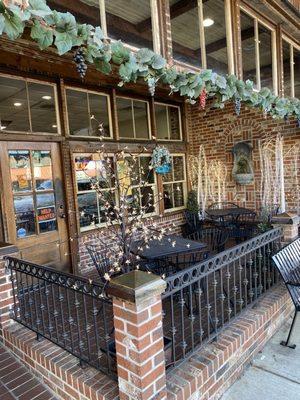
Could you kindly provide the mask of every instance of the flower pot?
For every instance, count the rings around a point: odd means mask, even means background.
[[[241,185],[245,185],[249,184],[253,182],[254,178],[253,174],[235,174],[234,177],[235,181]]]

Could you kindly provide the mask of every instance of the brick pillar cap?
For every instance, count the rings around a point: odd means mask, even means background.
[[[166,287],[166,282],[158,276],[153,274],[142,271],[137,270],[124,274],[112,279],[109,286],[107,290],[108,294],[114,297],[134,303],[141,302],[150,298],[156,295],[159,295],[163,293]]]
[[[272,223],[276,224],[287,224],[289,225],[298,224],[300,220],[299,216],[295,213],[289,212],[285,212],[272,217]]]

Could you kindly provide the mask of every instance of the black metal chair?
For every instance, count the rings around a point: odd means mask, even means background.
[[[186,234],[188,234],[196,231],[200,229],[203,225],[203,221],[201,219],[200,221],[199,215],[196,214],[191,212],[191,211],[186,210],[184,213],[185,218],[186,222]]]
[[[166,277],[176,273],[178,270],[176,267],[176,265],[166,260],[160,259],[150,260],[146,259],[142,259],[140,263],[140,269],[144,271],[151,272],[160,276]]]
[[[273,256],[272,258],[286,286],[288,290],[295,307],[295,312],[290,330],[286,341],[282,341],[281,345],[289,347],[295,349],[296,345],[289,345],[289,343],[296,319],[297,314],[300,310],[300,238],[285,247]]]
[[[189,239],[201,242],[207,244],[207,252],[205,258],[211,253],[219,253],[225,249],[225,245],[229,237],[228,233],[226,230],[215,227],[208,227],[193,233],[188,236]]]
[[[107,280],[103,276],[107,273],[111,274],[110,270],[112,269],[112,265],[107,257],[103,257],[103,255],[95,245],[86,245],[87,250],[91,258],[96,269],[100,279],[103,283],[107,283]]]

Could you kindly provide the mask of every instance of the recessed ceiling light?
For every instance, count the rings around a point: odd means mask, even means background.
[[[22,106],[22,103],[18,102],[15,102],[14,105],[15,107],[19,107]]]
[[[2,126],[1,124],[0,129],[1,130],[3,130],[7,128],[6,126]]]
[[[42,99],[46,100],[50,100],[53,98],[50,96],[46,95],[41,97],[43,98]]]
[[[57,125],[53,124],[52,127],[53,128],[57,128]]]
[[[210,18],[206,18],[205,20],[204,18],[203,25],[205,27],[209,27],[213,25],[214,24],[214,20],[213,20]]]

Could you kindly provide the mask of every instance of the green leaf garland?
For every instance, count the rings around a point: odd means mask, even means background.
[[[100,27],[95,27],[91,25],[78,23],[73,15],[68,12],[62,13],[50,9],[45,0],[29,0],[27,7],[11,3],[8,7],[0,0],[0,35],[6,34],[10,40],[15,40],[23,36],[25,27],[30,29],[30,36],[42,50],[52,46],[56,47],[58,54],[62,55],[79,47],[83,49],[84,57],[86,62],[95,65],[96,69],[105,74],[110,74],[118,71],[121,80],[119,86],[142,79],[147,83],[150,93],[154,95],[156,85],[160,83],[169,86],[170,94],[178,93],[194,105],[205,88],[208,98],[213,98],[215,107],[223,108],[226,102],[238,99],[243,104],[261,109],[264,115],[268,114],[274,118],[283,118],[294,117],[300,121],[300,100],[295,98],[281,98],[275,95],[267,88],[262,88],[259,92],[254,90],[253,82],[249,81],[243,82],[233,75],[222,76],[210,70],[203,70],[199,72],[179,71],[173,66],[168,66],[166,60],[161,56],[146,48],[140,49],[135,53],[131,51],[120,41],[111,43],[105,37]]]

